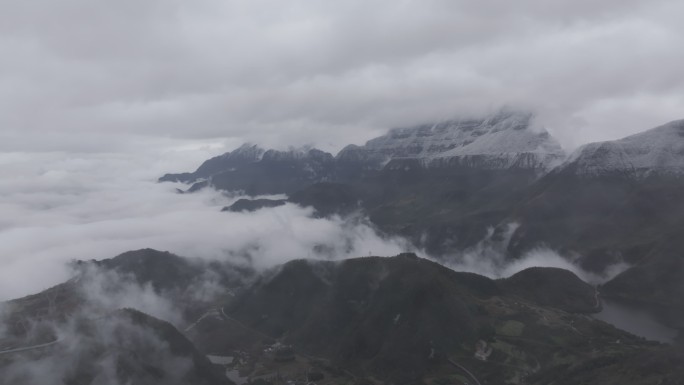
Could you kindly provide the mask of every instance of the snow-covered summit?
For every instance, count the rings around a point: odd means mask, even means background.
[[[292,147],[287,150],[283,151],[271,149],[265,152],[263,156],[263,161],[304,161],[308,160],[313,161],[325,161],[330,162],[334,161],[334,157],[330,153],[308,146],[296,148]]]
[[[505,110],[482,119],[452,120],[439,123],[408,128],[393,129],[386,135],[370,140],[363,146],[349,146],[342,150],[338,156],[340,160],[385,164],[391,160],[404,158],[419,159],[428,166],[436,166],[456,163],[478,165],[494,168],[506,168],[516,166],[535,168],[545,168],[563,158],[564,154],[559,144],[544,130],[532,129],[531,124],[533,117],[531,113]]]
[[[653,174],[680,175],[684,174],[684,120],[678,120],[619,140],[593,143],[588,144],[578,149],[561,168],[566,169],[571,166],[576,174],[592,176],[610,174],[619,174],[637,177],[643,177]]]

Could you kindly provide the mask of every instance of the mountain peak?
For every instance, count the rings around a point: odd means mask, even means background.
[[[192,173],[170,174],[166,174],[159,179],[160,182],[168,182],[166,181],[189,183],[194,183],[203,179],[209,178],[213,175],[242,166],[260,161],[263,157],[266,151],[257,145],[250,143],[245,143],[237,149],[212,158],[202,163],[196,171]]]
[[[418,159],[427,164],[437,165],[452,158],[487,157],[483,161],[498,160],[489,164],[494,168],[507,168],[515,165],[516,158],[522,155],[531,154],[536,160],[529,164],[530,168],[543,168],[552,160],[557,160],[563,157],[563,151],[559,144],[543,129],[533,129],[533,114],[529,112],[504,109],[486,117],[478,119],[457,119],[405,128],[397,128],[390,130],[388,134],[368,141],[364,146],[349,146],[342,150],[338,156],[340,160],[374,162],[379,165],[383,165],[392,160],[405,158]]]
[[[243,145],[231,152],[226,153],[221,156],[222,158],[239,159],[250,161],[259,161],[263,155],[267,151],[257,145],[250,143],[244,143]]]
[[[584,146],[577,150],[563,168],[573,167],[575,173],[582,175],[622,174],[640,178],[653,174],[678,175],[684,174],[684,120],[677,120],[619,140],[591,143]]]

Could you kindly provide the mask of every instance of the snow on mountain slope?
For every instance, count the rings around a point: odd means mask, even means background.
[[[166,174],[158,180],[163,181],[177,181],[191,183],[207,179],[221,173],[234,171],[238,169],[251,168],[258,164],[289,164],[296,163],[313,174],[324,173],[326,168],[331,168],[335,160],[332,154],[311,147],[293,148],[285,151],[273,150],[266,150],[254,144],[246,143],[235,150],[207,160],[194,173]]]
[[[573,168],[576,174],[594,176],[608,174],[621,174],[640,178],[654,174],[679,175],[684,174],[684,120],[679,120],[618,140],[587,144],[576,151],[561,169]]]
[[[281,161],[310,161],[331,162],[335,161],[333,155],[315,148],[307,147],[302,147],[300,148],[291,148],[287,151],[269,150],[264,153],[262,160],[276,162]]]
[[[502,111],[484,119],[452,120],[432,125],[422,125],[417,127],[393,129],[386,135],[370,140],[363,146],[349,146],[342,150],[338,156],[339,160],[373,162],[382,165],[394,159],[408,158],[417,159],[430,166],[439,166],[447,164],[478,165],[488,165],[493,168],[505,168],[516,166],[535,168],[544,168],[563,158],[564,154],[559,144],[546,131],[535,131],[530,128],[532,114],[522,112]]]

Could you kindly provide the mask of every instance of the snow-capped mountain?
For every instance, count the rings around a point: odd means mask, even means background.
[[[586,145],[577,150],[561,168],[565,170],[571,170],[578,175],[595,176],[616,174],[640,178],[655,174],[662,175],[684,175],[684,120],[678,120],[620,140],[592,143]]]
[[[439,123],[408,128],[393,129],[386,135],[370,140],[363,146],[348,146],[338,154],[338,159],[343,161],[371,163],[381,166],[398,159],[419,159],[423,164],[433,167],[459,165],[499,169],[515,167],[528,168],[548,168],[563,159],[564,153],[559,144],[544,130],[531,127],[533,115],[525,112],[511,111],[502,111],[483,119],[459,120],[451,120]]]

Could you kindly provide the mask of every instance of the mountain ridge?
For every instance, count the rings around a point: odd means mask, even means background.
[[[515,164],[516,155],[535,155],[537,162],[519,163],[518,166],[537,168],[544,168],[566,156],[559,144],[543,129],[531,130],[533,114],[519,111],[501,111],[482,119],[450,120],[434,124],[427,124],[414,127],[391,129],[388,134],[372,139],[362,146],[353,145],[345,147],[336,157],[343,161],[364,162],[382,166],[395,159],[420,159],[426,167],[449,165],[446,159],[473,157],[489,157],[506,161],[490,161],[490,167],[501,168],[510,167]]]
[[[595,176],[615,174],[619,174],[642,179],[652,174],[671,175],[684,175],[684,120],[675,120],[660,126],[632,135],[617,140],[591,143],[584,145],[571,155],[565,163],[560,166],[560,170],[571,168],[573,172],[579,175]]]
[[[348,145],[335,156],[327,152],[312,147],[292,148],[285,151],[270,149],[264,149],[257,145],[246,143],[234,150],[205,161],[196,171],[177,174],[167,174],[159,178],[159,182],[173,182],[194,183],[224,173],[266,162],[303,162],[300,167],[312,170],[313,180],[345,179],[346,174],[368,170],[380,170],[393,160],[416,159],[421,167],[484,167],[493,169],[522,168],[545,170],[556,164],[565,157],[564,151],[548,132],[540,128],[531,128],[534,116],[528,112],[503,110],[489,116],[479,119],[450,120],[404,128],[392,128],[387,134],[370,140],[364,145]]]

